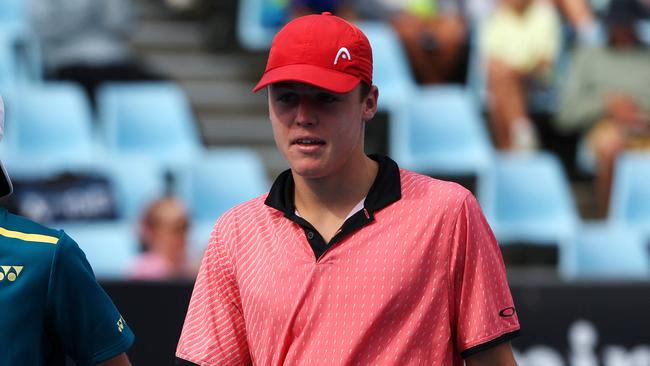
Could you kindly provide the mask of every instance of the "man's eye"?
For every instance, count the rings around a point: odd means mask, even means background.
[[[336,96],[328,93],[319,93],[318,96],[318,100],[323,103],[333,103],[339,100]]]
[[[293,103],[297,100],[297,96],[294,94],[286,93],[288,94],[280,94],[277,99],[279,102],[286,103],[286,104]]]

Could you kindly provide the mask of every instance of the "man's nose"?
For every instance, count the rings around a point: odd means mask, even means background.
[[[317,118],[315,114],[315,110],[312,101],[308,98],[301,98],[299,102],[297,107],[297,111],[295,121],[299,126],[311,126],[317,124]]]

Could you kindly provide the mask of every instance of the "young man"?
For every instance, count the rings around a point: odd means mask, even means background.
[[[102,365],[107,366],[130,366],[125,351],[133,344],[134,336],[108,296],[96,281],[91,268],[83,253],[74,241],[62,231],[52,230],[22,217],[14,215],[0,207],[0,308],[4,310],[0,320],[0,365],[64,365],[66,356],[74,360],[78,366]],[[10,194],[12,190],[11,182],[0,162],[0,198]],[[4,106],[0,97],[0,140],[4,130]]]
[[[389,157],[364,155],[364,124],[375,115],[379,91],[372,84],[372,53],[367,39],[356,26],[326,13],[298,18],[289,23],[275,36],[264,75],[254,91],[267,87],[270,117],[277,146],[292,167],[277,178],[269,193],[232,209],[220,218],[213,231],[193,293],[176,354],[179,365],[463,365],[463,357],[468,365],[515,365],[509,340],[517,334],[519,327],[498,246],[473,196],[460,186],[402,170]]]

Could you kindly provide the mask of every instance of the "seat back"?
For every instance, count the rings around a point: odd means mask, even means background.
[[[15,159],[40,165],[48,165],[61,166],[92,161],[93,147],[93,125],[91,108],[86,96],[81,88],[75,84],[67,83],[50,83],[39,85],[25,86],[18,92],[12,95],[7,103],[7,117],[6,130],[8,147],[7,152]]]
[[[166,164],[188,159],[199,151],[201,146],[197,129],[197,125],[184,92],[175,84],[167,82],[138,82],[136,83],[108,83],[102,86],[98,93],[98,111],[105,137],[108,150],[113,153],[131,155],[146,155],[155,157]]]
[[[10,91],[14,85],[16,72],[15,57],[10,40],[2,35],[0,30],[0,93],[4,94]]]
[[[557,157],[549,153],[537,153],[533,154],[497,154],[492,167],[479,182],[479,198],[486,215],[497,236],[503,243],[511,241],[523,241],[537,243],[559,244],[560,240],[572,234],[579,220],[568,180]]]
[[[615,167],[611,193],[610,206],[608,217],[611,222],[618,224],[631,226],[641,230],[650,237],[650,153],[639,152],[639,153],[628,152],[621,155],[618,159]]]
[[[274,36],[280,28],[288,19],[288,0],[240,0],[239,4],[237,28],[237,36],[240,43],[243,47],[251,51],[258,51],[269,50]]]
[[[193,219],[215,221],[222,213],[236,205],[260,195],[268,190],[268,184],[263,164],[260,159],[253,151],[242,148],[224,148],[210,150],[190,164],[180,173],[179,186],[180,195],[188,202],[192,213]]]
[[[387,108],[407,102],[417,86],[405,51],[401,41],[390,25],[384,22],[374,21],[357,22],[357,25],[367,37],[371,45],[373,56],[373,83],[378,86],[380,93],[380,100],[379,105],[380,109]]]
[[[629,227],[599,223],[590,223],[582,226],[576,233],[561,249],[560,256],[560,264],[561,274],[568,279],[595,279],[606,280],[637,279],[641,280],[650,278],[650,256],[641,235]]]
[[[110,158],[103,162],[103,166],[102,170],[107,174],[114,188],[114,193],[119,216],[123,219],[128,220],[137,220],[143,212],[147,205],[166,194],[165,177],[165,168],[158,163],[155,158],[141,157],[119,158]]]
[[[439,173],[452,175],[459,174],[469,174],[478,175],[488,167],[491,161],[493,150],[484,122],[474,106],[472,96],[462,87],[447,86],[421,88],[420,92],[414,95],[408,105],[405,120],[391,127],[390,151],[398,161],[406,167],[426,174]]]
[[[84,223],[64,224],[63,229],[79,246],[84,252],[88,261],[92,267],[96,277],[99,279],[123,279],[127,276],[130,266],[138,255],[138,244],[134,229],[129,223],[120,221],[109,221],[98,223]]]

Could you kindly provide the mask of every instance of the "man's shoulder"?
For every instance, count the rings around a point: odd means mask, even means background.
[[[58,244],[62,235],[61,231],[53,229],[22,216],[13,214],[5,211],[4,218],[0,224],[0,237],[7,239],[22,241],[26,243],[43,244]]]
[[[239,219],[243,219],[251,221],[251,224],[254,224],[253,220],[262,216],[268,214],[270,207],[266,206],[265,203],[268,193],[262,195],[237,205],[228,210],[220,217],[219,222],[228,222]]]
[[[470,191],[458,183],[435,178],[408,170],[403,168],[399,170],[403,197],[421,196],[442,198],[458,200],[462,200],[472,193]]]

